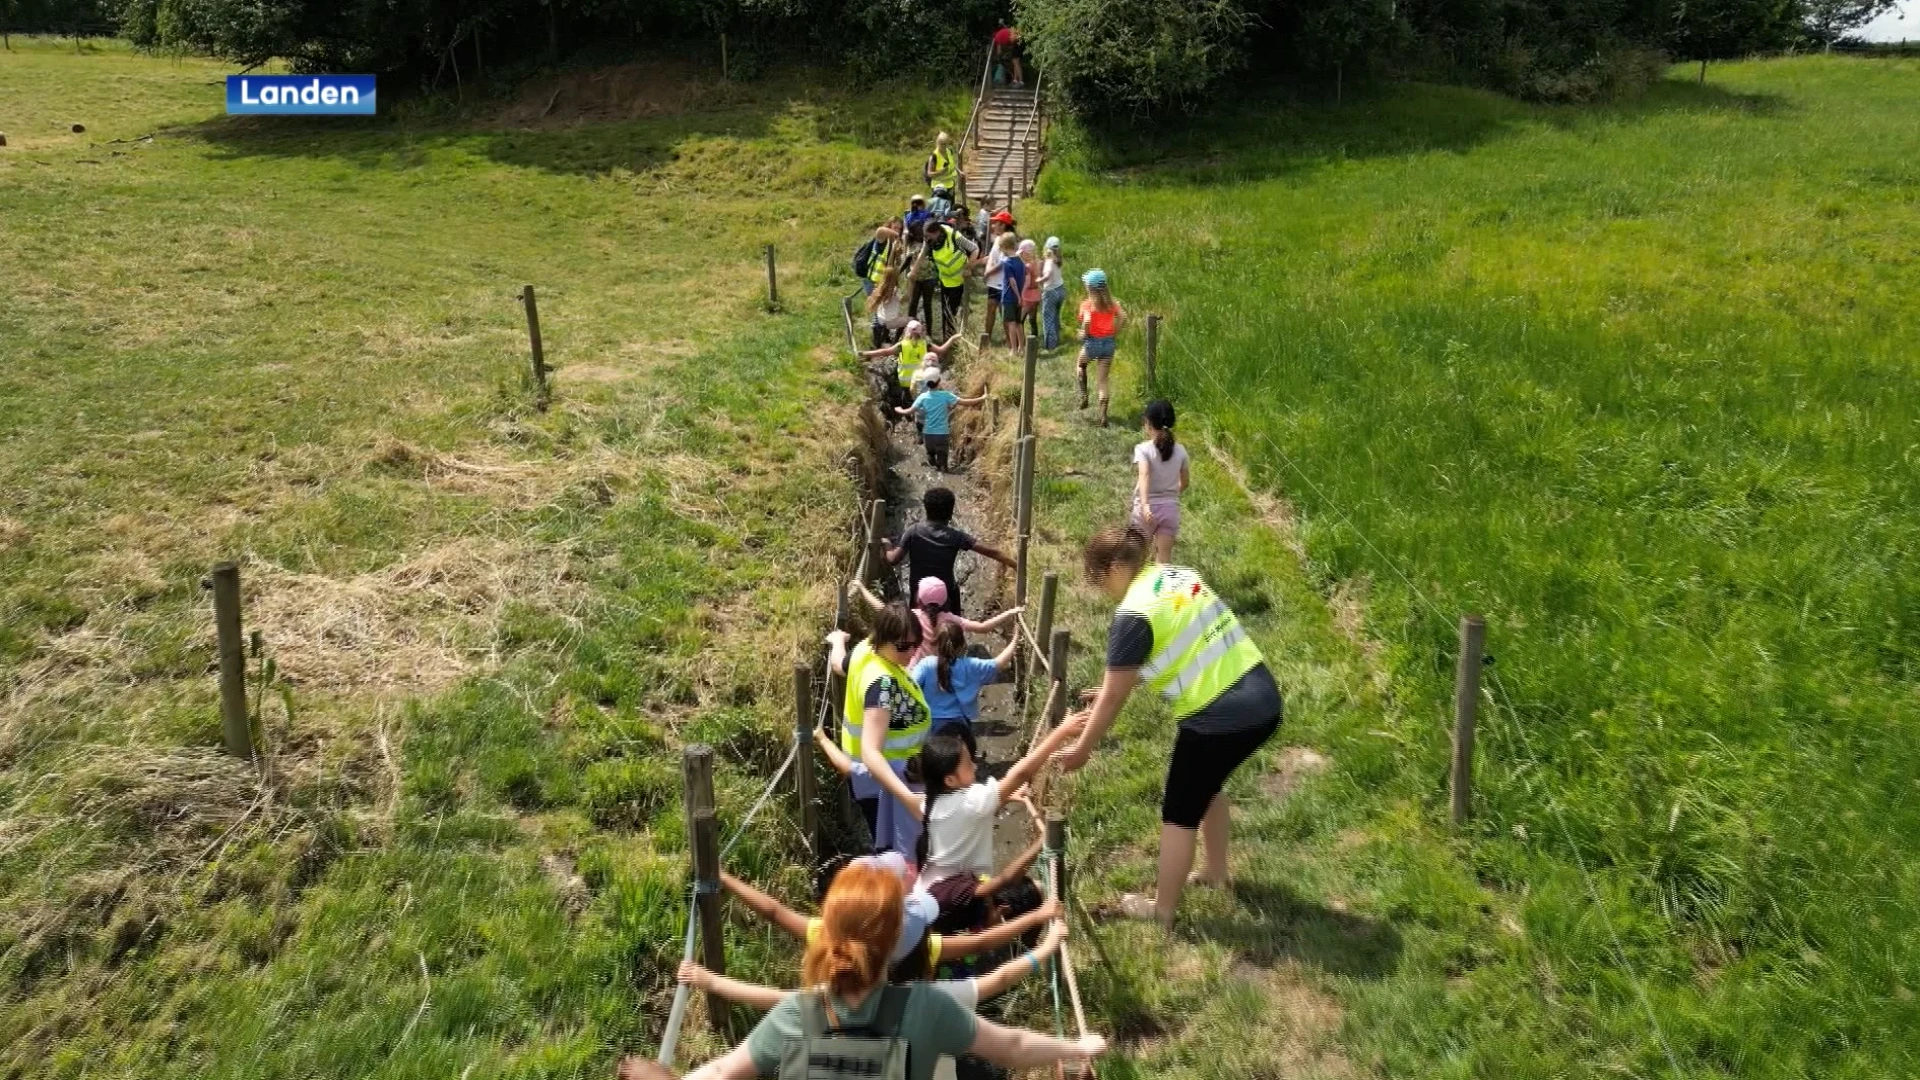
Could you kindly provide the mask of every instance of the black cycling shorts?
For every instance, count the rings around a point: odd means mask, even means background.
[[[1269,721],[1254,727],[1225,733],[1196,733],[1183,725],[1178,732],[1169,763],[1162,809],[1162,822],[1182,828],[1197,829],[1213,800],[1221,791],[1230,775],[1268,740],[1280,726],[1282,716],[1277,712]]]

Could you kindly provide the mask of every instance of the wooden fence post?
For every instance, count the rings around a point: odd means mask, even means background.
[[[1050,647],[1059,580],[1057,572],[1049,571],[1043,575],[1037,618],[1030,624],[1033,628],[1033,648],[1036,653],[1044,647]],[[1057,677],[1059,673],[1053,672],[1052,676]],[[1049,654],[1049,666],[1051,663],[1051,654]]]
[[[216,565],[211,571],[210,584],[214,602],[222,725],[225,749],[230,755],[253,762],[255,754],[247,708],[240,583],[238,564],[230,561]]]
[[[853,312],[853,301],[851,296],[844,296],[842,300],[843,315],[849,351],[857,355],[860,351],[855,335]]]
[[[1160,315],[1150,312],[1146,317],[1146,334],[1145,367],[1147,387],[1150,393],[1157,388],[1157,351],[1159,336]]]
[[[1031,535],[1032,493],[1036,439],[1028,434],[1019,442],[1016,500],[1016,561],[1015,606],[1024,606],[1028,592],[1029,547]]]
[[[1462,615],[1459,626],[1459,654],[1457,664],[1451,778],[1451,819],[1454,826],[1464,825],[1470,814],[1471,786],[1477,707],[1485,634],[1485,620],[1479,615]]]
[[[885,500],[876,498],[871,504],[868,538],[868,579],[877,584],[894,582],[895,576],[886,560],[883,532],[886,504]],[[886,595],[892,589],[882,584],[881,595]]]
[[[1046,717],[1046,724],[1049,729],[1059,724],[1064,718],[1068,709],[1067,695],[1068,689],[1068,659],[1070,648],[1070,632],[1063,628],[1054,630],[1049,645],[1049,665],[1051,669],[1051,681],[1057,692],[1051,695],[1052,701]]]
[[[1024,353],[1020,420],[1017,435],[1025,438],[1033,433],[1033,419],[1038,347],[1035,339],[1029,338]]]
[[[767,270],[768,306],[768,311],[778,311],[778,305],[775,246],[769,243],[765,248],[765,253]]]
[[[811,692],[811,673],[809,665],[797,662],[794,666],[794,688],[796,701],[795,726],[795,794],[799,812],[799,823],[802,834],[811,850],[818,850],[819,838],[815,784],[816,778],[814,748],[815,715]]]
[[[522,297],[530,340],[532,372],[536,388],[536,407],[543,411],[547,408],[550,398],[548,382],[548,370],[544,360],[543,339],[540,331],[534,285],[526,283],[523,287]]]
[[[716,973],[725,973],[724,924],[719,880],[720,852],[713,788],[713,750],[702,743],[683,748],[683,796],[694,875],[701,964]],[[709,1016],[715,1027],[731,1035],[730,1013],[726,1001],[717,995],[708,994]]]
[[[1066,853],[1068,838],[1068,822],[1064,815],[1056,811],[1047,814],[1044,824],[1045,847],[1052,853],[1053,860],[1052,871],[1055,895],[1064,907],[1069,901],[1069,883]]]

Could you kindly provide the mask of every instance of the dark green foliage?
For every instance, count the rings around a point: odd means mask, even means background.
[[[1239,0],[1161,0],[1151,4],[1131,0],[1018,0],[1015,10],[1036,66],[1052,74],[1065,97],[1076,106],[1111,112],[1136,112],[1159,106],[1191,107],[1217,88],[1224,78],[1246,65],[1250,8]]]

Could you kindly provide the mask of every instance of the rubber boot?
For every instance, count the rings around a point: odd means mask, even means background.
[[[1079,408],[1085,410],[1089,404],[1087,374],[1085,366],[1081,365],[1078,371],[1078,383],[1080,395]]]
[[[1103,428],[1108,427],[1108,409],[1109,403],[1107,398],[1103,397],[1099,400],[1099,426]]]

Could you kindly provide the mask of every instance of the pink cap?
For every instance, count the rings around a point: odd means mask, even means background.
[[[923,606],[944,605],[948,598],[948,591],[944,582],[935,577],[925,577],[918,582],[916,593],[918,603]]]

